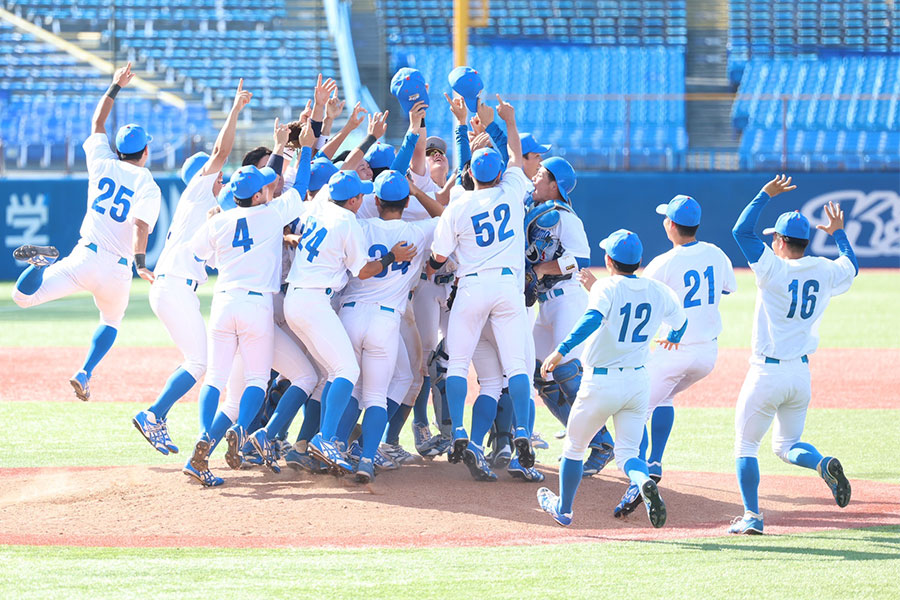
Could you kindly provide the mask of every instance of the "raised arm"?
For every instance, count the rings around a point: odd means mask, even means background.
[[[334,137],[329,139],[325,146],[321,149],[320,154],[325,156],[330,160],[348,137],[365,119],[367,112],[358,101],[353,109],[352,113],[343,127]]]
[[[848,258],[853,265],[855,270],[855,274],[858,275],[859,269],[859,265],[846,233],[843,228],[844,224],[844,214],[839,204],[830,202],[824,208],[825,213],[829,221],[827,225],[820,224],[815,227],[832,236],[839,250],[840,255]]]
[[[131,70],[131,62],[127,62],[126,66],[115,71],[113,78],[112,83],[105,94],[101,99],[96,108],[92,117],[91,126],[91,133],[106,133],[105,124],[113,105],[117,93],[129,83],[133,79],[134,75]]]
[[[456,152],[457,168],[457,173],[461,173],[463,167],[471,158],[471,150],[469,144],[467,118],[467,109],[463,99],[460,97],[452,98],[445,93],[444,95],[457,122],[454,133],[454,139]]]
[[[513,107],[504,101],[497,94],[498,105],[497,112],[501,119],[506,123],[507,129],[507,146],[509,157],[507,164],[507,168],[514,167],[523,167],[524,163],[521,148],[521,143],[515,117],[515,111]]]
[[[391,169],[405,174],[409,168],[415,150],[418,145],[419,140],[423,138],[421,133],[425,116],[425,110],[427,106],[423,101],[419,101],[413,107],[410,112],[410,127],[406,134],[402,143],[391,165]]]
[[[770,199],[781,193],[796,189],[797,185],[791,185],[791,178],[782,174],[777,176],[766,184],[752,201],[747,205],[738,218],[732,232],[735,239],[743,254],[750,264],[758,262],[763,253],[765,245],[762,239],[754,232],[762,211]]]
[[[431,217],[435,217],[440,216],[443,212],[445,205],[428,195],[415,185],[411,178],[408,179],[411,195],[415,197]]]
[[[494,120],[494,109],[479,100],[477,115],[480,122],[491,139],[495,148],[500,152],[504,162],[509,162],[509,156],[507,147],[508,141],[507,136]]]
[[[386,132],[389,110],[382,113],[377,113],[369,116],[369,120],[367,132],[368,134],[364,141],[347,156],[341,168],[343,170],[354,170],[363,158],[370,147],[378,141]]]
[[[232,107],[224,124],[218,135],[210,158],[204,166],[200,174],[205,175],[216,173],[222,170],[233,147],[238,116],[243,108],[248,104],[252,97],[252,93],[243,89],[243,79],[240,79]]]

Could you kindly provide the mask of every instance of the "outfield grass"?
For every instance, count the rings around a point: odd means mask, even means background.
[[[176,404],[168,419],[173,439],[185,449],[185,454],[166,458],[153,451],[131,424],[131,417],[145,406],[134,403],[70,403],[0,402],[0,422],[15,425],[6,428],[3,451],[0,455],[0,467],[87,466],[182,463],[197,435],[197,403]],[[895,482],[897,471],[884,457],[894,455],[897,438],[897,410],[848,410],[816,409],[809,411],[804,438],[814,443],[824,452],[838,455],[852,478]],[[730,473],[734,471],[733,447],[734,441],[734,408],[680,408],[677,412],[674,430],[666,449],[665,466],[670,469]],[[561,427],[547,410],[538,410],[535,430],[540,431],[551,445],[551,449],[538,451],[542,464],[555,464],[562,451],[562,441],[553,438],[553,433]],[[794,467],[779,460],[770,451],[771,430],[763,441],[760,462],[763,473],[816,476],[814,472]],[[400,440],[408,449],[413,447],[412,436],[407,426]],[[290,429],[295,436],[302,420],[298,417]]]
[[[59,596],[67,598],[256,597],[377,598],[421,600],[425,598],[615,598],[632,597],[694,600],[700,598],[800,599],[897,598],[897,576],[900,571],[900,526],[804,535],[687,539],[678,541],[589,543],[531,547],[397,550],[247,549],[143,549],[0,546],[0,594],[8,598],[40,598]]]
[[[900,271],[864,271],[860,273],[850,292],[834,298],[822,321],[820,330],[822,347],[900,348],[900,311],[896,311],[896,300],[900,295]],[[97,323],[97,311],[89,294],[82,293],[39,307],[26,310],[20,309],[10,300],[13,283],[0,283],[0,346],[85,346]],[[133,284],[129,308],[116,344],[128,346],[169,346],[172,341],[150,309],[147,297],[150,285],[137,278]],[[725,298],[721,304],[724,328],[719,340],[722,347],[749,347],[755,296],[755,285],[751,272],[743,270],[738,272],[738,292]],[[199,290],[204,314],[208,314],[213,280]]]

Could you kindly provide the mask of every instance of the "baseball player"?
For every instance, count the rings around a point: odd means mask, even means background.
[[[362,182],[355,171],[343,170],[331,176],[328,186],[328,201],[312,201],[301,219],[302,234],[288,278],[289,289],[286,295],[284,309],[287,322],[328,376],[328,382],[323,391],[321,429],[309,442],[308,447],[311,454],[337,471],[352,472],[352,468],[333,443],[337,436],[338,423],[348,404],[359,370],[352,344],[340,320],[331,305],[331,297],[342,289],[350,276],[366,279],[377,275],[395,263],[401,264],[415,257],[415,247],[397,243],[384,256],[368,262],[364,234],[355,214],[361,204],[363,195],[373,191],[372,182]]]
[[[402,316],[406,311],[410,291],[419,280],[417,275],[422,271],[425,254],[421,253],[408,262],[396,262],[373,277],[364,280],[352,278],[343,292],[339,316],[352,343],[361,372],[357,395],[360,408],[364,410],[362,425],[362,444],[356,471],[357,482],[368,483],[374,478],[374,458],[388,421],[388,389],[394,374],[398,353],[401,349],[400,329]],[[417,247],[425,247],[432,237],[438,219],[420,221],[415,224],[404,222],[401,218],[410,196],[409,185],[404,175],[398,171],[385,170],[375,178],[374,191],[380,218],[360,220],[369,257],[379,259],[400,241],[410,243]],[[393,403],[394,411],[399,404]]]
[[[264,399],[273,357],[274,333],[272,295],[279,290],[283,227],[303,213],[303,198],[308,183],[311,148],[315,141],[310,127],[304,135],[299,169],[294,187],[275,200],[271,199],[277,176],[273,169],[247,166],[236,171],[225,191],[233,194],[236,208],[216,214],[196,233],[191,242],[193,253],[201,261],[214,257],[219,272],[211,310],[208,337],[208,369],[199,399],[201,419],[204,427],[185,472],[207,486],[221,485],[222,479],[211,475],[208,466],[208,456],[224,435],[228,445],[226,461],[231,468],[241,467],[240,450],[246,441],[246,429],[258,412]],[[222,410],[216,411],[221,390],[228,378],[235,355],[239,349],[243,361],[244,387],[237,416]],[[281,154],[288,137],[289,127],[280,125],[275,119],[275,154]]]
[[[535,463],[527,417],[531,400],[525,345],[528,322],[519,282],[523,267],[525,197],[532,185],[521,170],[522,161],[521,148],[513,107],[499,98],[498,114],[507,124],[510,161],[502,174],[501,156],[495,149],[483,148],[473,154],[470,167],[476,188],[461,195],[447,207],[438,223],[427,274],[434,274],[453,252],[457,255],[459,284],[449,322],[447,345],[449,357],[446,389],[453,427],[453,446],[448,457],[451,463],[460,461],[470,441],[462,422],[466,395],[469,364],[484,325],[489,322],[494,333],[517,419],[514,442],[520,463],[527,468]]]
[[[687,327],[685,313],[673,291],[659,282],[634,275],[641,263],[642,245],[636,234],[620,228],[599,244],[607,253],[605,262],[611,278],[591,283],[587,311],[566,339],[544,362],[541,370],[543,376],[555,369],[571,349],[585,343],[582,358],[585,372],[568,420],[564,456],[560,470],[560,496],[545,488],[538,489],[538,504],[561,525],[568,526],[572,520],[572,504],[582,477],[584,451],[597,432],[611,416],[615,426],[615,458],[618,466],[640,490],[651,524],[658,529],[666,522],[666,510],[655,483],[649,476],[646,462],[639,457],[638,450],[649,403],[650,383],[646,368],[651,337],[663,322],[673,328],[666,339],[658,342],[667,349],[676,348]]]
[[[818,324],[831,297],[848,291],[858,271],[856,259],[843,227],[843,213],[838,205],[830,203],[824,208],[829,223],[816,227],[833,237],[840,253],[838,259],[804,256],[810,233],[809,221],[798,211],[786,212],[779,216],[774,227],[763,231],[774,236],[770,248],[754,232],[759,216],[770,199],[782,193],[796,189],[790,178],[781,175],[768,182],[740,215],[732,232],[756,278],[758,288],[755,309],[750,366],[739,395],[735,418],[737,475],[745,511],[743,517],[735,519],[728,531],[737,534],[763,534],[763,519],[758,503],[759,469],[757,457],[760,442],[774,420],[773,452],[786,462],[817,471],[830,489],[838,506],[846,507],[851,497],[851,487],[837,458],[822,455],[814,446],[801,440],[811,393],[809,357],[818,346]]]
[[[674,248],[652,260],[643,271],[643,276],[662,282],[676,293],[691,323],[691,329],[683,336],[678,352],[653,352],[647,365],[651,386],[648,419],[651,423],[649,440],[645,427],[640,454],[645,459],[649,441],[653,444],[648,461],[649,476],[659,484],[662,474],[661,460],[674,420],[673,398],[712,372],[717,358],[717,336],[721,333],[722,325],[718,307],[722,296],[736,291],[737,285],[730,259],[717,246],[695,239],[701,216],[701,208],[696,199],[679,194],[668,203],[659,205],[655,212],[665,216],[663,227]],[[615,516],[624,516],[633,511],[641,502],[638,487],[630,486],[614,512]]]
[[[152,310],[162,322],[175,344],[183,354],[184,361],[169,378],[155,403],[146,410],[139,412],[132,420],[134,425],[154,448],[165,455],[179,452],[169,435],[165,418],[172,406],[191,389],[206,371],[206,331],[196,291],[207,279],[206,265],[195,260],[189,243],[195,232],[204,226],[209,211],[216,206],[216,198],[223,185],[221,170],[232,150],[238,115],[252,97],[252,93],[243,89],[241,80],[230,112],[217,138],[211,156],[201,152],[184,161],[181,176],[187,186],[181,196],[166,237],[166,242],[155,269],[155,280],[150,290],[149,301]]]
[[[104,125],[118,92],[134,78],[130,63],[116,71],[111,85],[96,107],[91,124],[91,134],[84,143],[89,179],[87,210],[81,226],[79,242],[69,256],[55,264],[60,252],[54,247],[23,245],[13,252],[14,259],[30,263],[17,281],[11,297],[22,308],[39,305],[84,290],[90,291],[100,312],[100,323],[93,336],[88,354],[81,368],[70,380],[77,397],[85,402],[90,398],[89,381],[96,366],[113,345],[129,300],[132,260],[140,277],[152,283],[154,275],[145,265],[147,240],[157,220],[162,193],[145,166],[149,158],[149,143],[152,139],[140,125],[130,124],[121,127],[116,134],[116,153],[111,151]]]

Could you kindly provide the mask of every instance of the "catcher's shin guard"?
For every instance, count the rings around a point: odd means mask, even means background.
[[[434,351],[428,363],[428,371],[432,388],[432,398],[435,416],[435,421],[443,435],[450,437],[452,431],[452,427],[449,414],[445,414],[444,408],[446,405],[446,392],[445,387],[448,361],[449,357],[444,350],[444,340],[442,340]]]

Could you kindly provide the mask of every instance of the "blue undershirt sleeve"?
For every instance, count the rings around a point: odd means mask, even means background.
[[[302,147],[298,161],[298,167],[293,188],[298,191],[302,200],[306,198],[310,176],[311,164],[311,148],[307,147]]]
[[[678,330],[674,330],[670,331],[667,337],[667,341],[674,343],[680,343],[681,340],[686,330],[688,323],[688,319],[685,319],[684,323]]]
[[[588,258],[575,257],[576,262],[578,269],[582,269],[586,268],[590,266],[590,259]]]
[[[565,355],[581,343],[602,325],[603,315],[597,310],[591,309],[586,312],[578,322],[572,331],[562,343],[558,346],[557,350],[560,354]]]
[[[747,205],[738,218],[732,232],[735,239],[745,257],[750,264],[758,262],[765,248],[764,242],[754,231],[762,211],[770,199],[767,193],[760,191],[758,195]]]
[[[508,163],[509,161],[506,133],[497,125],[496,121],[492,121],[486,128],[485,130],[491,138],[495,148],[501,155],[504,163]]]
[[[407,131],[403,141],[392,163],[391,168],[405,175],[409,168],[412,157],[419,138],[419,134]]]
[[[847,237],[846,233],[842,228],[834,232],[832,236],[839,250],[840,255],[848,258],[852,263],[855,269],[856,274],[858,275],[859,267],[855,254]]]

